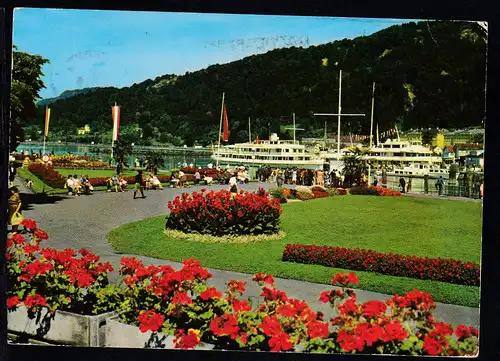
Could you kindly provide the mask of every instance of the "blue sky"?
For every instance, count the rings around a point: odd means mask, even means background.
[[[15,11],[13,42],[21,51],[37,54],[49,59],[51,63],[43,68],[46,88],[40,94],[42,98],[57,96],[65,90],[96,86],[110,86],[123,87],[168,73],[183,74],[187,71],[195,71],[216,63],[223,64],[254,54],[264,53],[275,48],[317,45],[340,39],[368,35],[393,25],[411,21],[398,19],[369,19],[280,16],[207,14],[116,11],[68,10],[23,8]]]

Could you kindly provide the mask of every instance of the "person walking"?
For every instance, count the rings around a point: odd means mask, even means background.
[[[412,178],[410,177],[407,184],[407,193],[410,193],[411,192],[412,184]]]
[[[144,185],[143,174],[142,170],[139,170],[137,175],[135,177],[135,185],[133,197],[135,200],[136,198],[137,191],[140,191],[143,199],[147,197],[144,194]]]
[[[402,176],[399,180],[399,182],[401,189],[401,193],[405,193],[406,183],[405,179]]]
[[[232,174],[232,175],[229,180],[230,190],[231,193],[236,193],[238,192],[237,187],[237,179],[235,174]]]
[[[442,195],[442,192],[444,184],[444,180],[442,176],[440,176],[436,183],[438,188],[438,194],[441,195]]]

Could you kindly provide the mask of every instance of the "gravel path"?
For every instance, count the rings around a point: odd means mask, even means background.
[[[107,234],[115,228],[126,223],[168,213],[167,201],[184,192],[198,190],[203,187],[192,187],[183,189],[167,188],[162,191],[145,191],[146,199],[133,199],[133,192],[130,190],[124,193],[106,192],[98,192],[90,196],[68,196],[60,197],[54,202],[40,202],[29,206],[23,213],[26,218],[33,218],[39,223],[40,227],[48,232],[49,239],[44,246],[58,249],[71,248],[77,249],[86,248],[102,257],[102,259],[111,263],[115,269],[119,269],[119,259],[124,256],[133,256],[117,253],[107,241]],[[329,307],[320,303],[317,299],[322,291],[331,288],[327,285],[286,279],[276,279],[276,287],[285,290],[290,297],[304,299],[315,309],[324,312],[327,317],[332,314]],[[454,324],[464,323],[470,325],[479,326],[479,309],[461,306],[444,304],[438,304],[435,313],[436,319]],[[214,276],[210,283],[220,289],[225,289],[226,282],[232,279],[247,281],[247,291],[245,295],[254,298],[259,298],[260,290],[251,280],[252,275],[228,271],[209,269]],[[359,302],[374,299],[384,300],[390,297],[389,295],[359,290],[357,293]],[[167,264],[178,268],[180,263],[162,260],[149,257],[137,256],[145,264]],[[241,187],[246,190],[256,190],[259,186],[267,189],[275,185],[267,183],[251,183]],[[228,189],[228,186],[216,186],[205,187],[213,190]],[[112,281],[118,279],[115,271],[110,277]],[[19,179],[15,182],[18,186],[22,184]],[[25,189],[20,187],[21,193]]]

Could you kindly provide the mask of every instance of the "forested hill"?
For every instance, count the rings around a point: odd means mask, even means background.
[[[480,125],[484,116],[485,94],[486,37],[479,25],[472,23],[447,21],[410,23],[388,28],[371,35],[304,48],[294,47],[274,50],[222,65],[212,65],[205,69],[180,76],[169,74],[124,88],[99,88],[89,92],[58,100],[51,104],[51,128],[73,134],[77,126],[90,125],[94,133],[108,131],[112,128],[111,107],[115,101],[121,106],[121,124],[142,129],[143,140],[167,142],[173,139],[189,143],[195,140],[205,143],[216,141],[220,118],[221,96],[225,92],[230,128],[230,142],[248,140],[248,117],[252,119],[252,136],[268,137],[269,128],[275,133],[291,122],[291,114],[295,111],[298,125],[306,130],[297,133],[299,137],[324,135],[324,118],[314,117],[313,112],[337,112],[339,69],[342,69],[342,113],[367,113],[365,118],[344,118],[341,131],[368,134],[370,125],[372,82],[376,82],[375,120],[379,123],[381,132],[397,124],[399,128],[432,127],[458,128],[466,126]],[[336,131],[336,117],[329,120],[329,131]],[[43,124],[43,109],[39,109],[37,124]]]
[[[58,100],[65,99],[81,94],[85,94],[94,91],[99,88],[95,87],[90,87],[92,88],[87,88],[72,90],[67,90],[60,94],[59,96],[51,98],[46,98],[41,100],[37,102],[37,106],[40,107],[56,102]]]

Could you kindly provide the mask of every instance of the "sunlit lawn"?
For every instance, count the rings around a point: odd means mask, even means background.
[[[479,262],[481,246],[481,203],[407,197],[340,196],[283,205],[282,228],[287,235],[283,240],[245,244],[217,244],[197,243],[166,238],[163,232],[165,221],[165,215],[123,225],[109,233],[109,241],[121,253],[137,254],[177,261],[193,257],[200,260],[204,266],[249,273],[266,272],[279,277],[323,283],[328,283],[334,273],[343,270],[321,266],[282,262],[281,258],[285,244],[292,243],[326,245],[370,249],[382,252],[390,252],[431,257],[445,257]],[[430,292],[437,301],[479,307],[479,288],[432,281],[390,276],[366,272],[356,272],[360,278],[359,288],[389,294],[406,292],[416,288]]]

